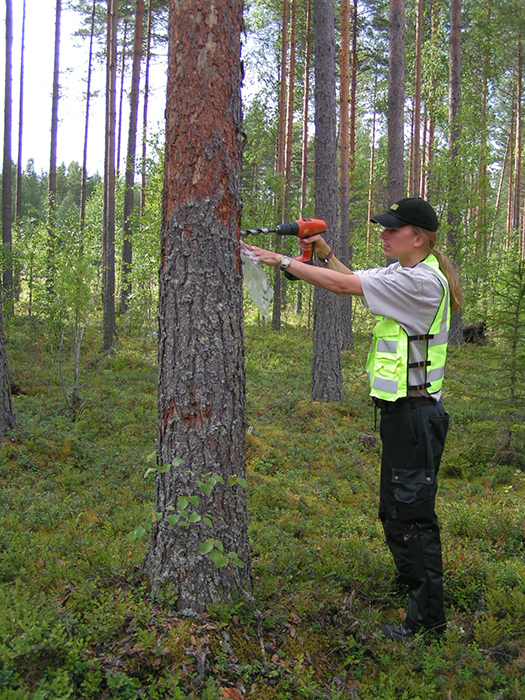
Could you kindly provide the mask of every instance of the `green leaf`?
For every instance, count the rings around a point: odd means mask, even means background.
[[[170,526],[174,526],[175,525],[179,522],[180,518],[180,515],[178,514],[170,514],[168,517],[168,522]]]
[[[242,566],[242,562],[237,554],[237,553],[232,551],[227,554],[228,558],[237,566]]]
[[[214,548],[208,555],[210,559],[214,562],[217,568],[223,567],[229,563],[229,559],[221,552]]]
[[[177,502],[177,506],[180,512],[186,509],[189,503],[189,501],[188,497],[183,496],[179,496]]]
[[[245,478],[236,476],[237,475],[233,475],[228,477],[228,481],[231,487],[235,486],[234,485],[238,484],[244,488],[246,488],[247,483]]]
[[[188,499],[195,507],[198,507],[200,502],[200,500],[198,496],[189,496]]]
[[[147,533],[147,531],[142,525],[138,525],[129,533],[128,538],[132,541],[138,541],[144,538],[144,537]]]
[[[161,520],[163,513],[160,511],[154,511],[154,516],[157,521]]]
[[[201,516],[196,512],[192,512],[189,518],[189,522],[194,523],[198,522],[201,520]]]
[[[202,519],[203,524],[208,525],[206,526],[211,527],[212,523],[212,521],[210,517],[206,516]]]
[[[201,542],[200,549],[202,554],[207,554],[211,552],[213,550],[214,546],[214,542],[212,538],[208,538],[207,540],[202,543]]]
[[[205,483],[198,481],[200,482],[197,482],[202,491],[206,496],[210,496],[213,490],[215,484]]]
[[[180,458],[174,458],[171,463],[172,468],[173,467],[177,467],[183,464],[184,460]]]

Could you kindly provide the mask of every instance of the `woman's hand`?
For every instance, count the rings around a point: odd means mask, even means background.
[[[302,251],[309,251],[314,243],[315,245],[315,251],[316,255],[320,258],[326,258],[330,254],[331,250],[329,246],[324,239],[321,234],[315,234],[306,238],[298,239],[299,245]]]
[[[256,256],[258,261],[262,262],[271,266],[276,266],[280,265],[281,261],[284,256],[282,254],[270,251],[259,247],[246,244],[244,241],[240,241],[241,247],[250,252]]]

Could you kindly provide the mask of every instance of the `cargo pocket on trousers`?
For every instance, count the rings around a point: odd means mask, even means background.
[[[396,503],[396,511],[399,519],[409,521],[422,521],[431,518],[434,512],[434,505],[436,489],[436,480],[433,472],[420,469],[414,470],[401,470],[393,472],[392,481],[394,485],[394,496]]]

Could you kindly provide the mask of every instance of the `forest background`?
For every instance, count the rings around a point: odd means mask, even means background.
[[[55,35],[55,68],[50,74],[49,171],[11,154],[11,143],[24,144],[24,103],[10,104],[9,72],[23,83],[24,68],[10,61],[7,30],[3,188],[3,317],[13,413],[0,449],[2,490],[0,657],[2,697],[386,698],[524,698],[525,595],[523,490],[523,324],[525,226],[522,169],[523,38],[525,11],[520,2],[344,2],[335,7],[339,144],[339,219],[332,245],[358,269],[383,263],[369,216],[392,201],[391,84],[392,9],[405,13],[401,195],[421,194],[434,204],[441,218],[440,244],[460,269],[465,298],[459,326],[476,325],[478,345],[453,345],[447,378],[447,407],[454,420],[443,468],[440,505],[445,543],[447,602],[451,624],[444,643],[393,648],[373,633],[378,622],[402,615],[404,602],[375,517],[379,446],[363,370],[371,320],[360,306],[351,307],[349,332],[343,335],[344,401],[314,402],[310,396],[313,312],[309,287],[274,277],[271,322],[244,295],[248,404],[248,502],[256,607],[240,602],[211,606],[205,614],[188,618],[176,613],[169,596],[153,597],[141,567],[153,493],[152,480],[143,478],[155,445],[156,345],[164,135],[151,124],[149,64],[167,54],[167,2],[71,2],[86,53],[85,76],[77,85],[85,103],[84,162],[60,163],[60,46],[73,38]],[[244,64],[249,89],[244,92],[243,229],[316,214],[313,47],[308,3],[288,3],[254,2],[245,8]],[[105,148],[103,172],[87,172],[92,100],[99,99],[88,80],[97,72],[104,72]],[[141,47],[139,69],[133,69],[134,41]],[[294,252],[294,241],[278,241],[279,249]],[[113,279],[107,280],[108,260],[113,260]],[[63,5],[56,0],[56,27]]]

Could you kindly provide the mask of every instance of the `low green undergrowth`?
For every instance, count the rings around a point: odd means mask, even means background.
[[[142,570],[145,542],[133,542],[127,535],[151,510],[154,480],[142,478],[155,443],[156,401],[156,348],[152,339],[122,337],[113,356],[98,361],[98,337],[91,329],[86,336],[83,405],[73,421],[65,406],[43,328],[35,320],[18,318],[8,322],[8,351],[19,428],[0,447],[0,698],[155,698],[291,700],[313,698],[365,700],[516,700],[525,697],[525,540],[523,442],[518,406],[506,410],[504,390],[498,383],[498,361],[493,346],[452,349],[445,400],[452,422],[442,468],[438,508],[441,517],[449,630],[441,643],[420,638],[408,645],[393,645],[376,634],[378,623],[402,620],[406,602],[376,516],[380,447],[363,369],[368,337],[356,335],[356,350],[344,352],[345,402],[325,405],[309,400],[312,343],[306,329],[287,324],[279,334],[256,324],[246,324],[248,493],[256,606],[239,603],[214,607],[198,620],[177,616],[169,599],[153,599]]]

